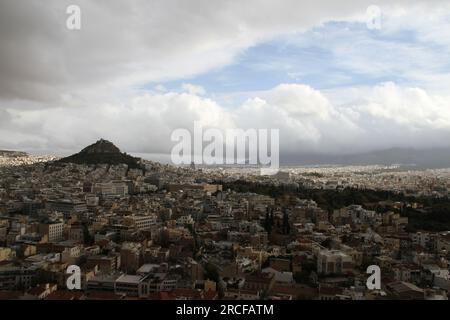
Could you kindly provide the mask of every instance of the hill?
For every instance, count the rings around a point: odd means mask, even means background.
[[[125,153],[122,153],[119,148],[109,141],[103,139],[99,139],[96,143],[88,146],[79,152],[71,156],[60,159],[59,162],[91,165],[92,164],[108,164],[112,165],[127,164],[129,168],[140,168],[139,159],[131,156]]]

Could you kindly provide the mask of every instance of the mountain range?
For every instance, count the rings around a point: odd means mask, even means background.
[[[341,155],[331,154],[307,154],[291,156],[287,156],[285,159],[281,159],[283,164],[310,165],[322,165],[326,164],[343,165],[390,165],[394,164],[409,165],[426,168],[443,168],[450,167],[450,148],[415,149],[411,148],[393,148],[389,149],[361,153]]]

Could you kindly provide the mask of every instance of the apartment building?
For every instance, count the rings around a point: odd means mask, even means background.
[[[62,223],[53,223],[49,222],[51,223],[43,223],[39,224],[39,234],[43,236],[47,236],[48,238],[48,242],[57,242],[63,240],[63,236],[64,224]]]
[[[338,250],[322,250],[318,253],[317,262],[317,269],[318,273],[325,274],[345,274],[352,273],[353,269],[353,262],[352,257]]]

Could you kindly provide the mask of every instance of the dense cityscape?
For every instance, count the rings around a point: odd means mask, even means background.
[[[383,318],[388,316],[402,318],[422,311],[426,317],[450,297],[450,0],[245,0],[0,0],[0,304],[15,317],[134,319],[138,317],[190,319],[285,319],[307,317]],[[433,308],[424,308],[421,303],[434,303]]]
[[[178,167],[131,157],[122,153],[109,141],[99,140],[76,155],[66,158],[30,156],[24,153],[2,152],[0,158],[0,299],[98,300],[105,299],[285,300],[366,300],[389,299],[447,300],[450,287],[449,265],[450,251],[450,169],[413,169],[400,166],[328,166],[283,168],[274,176],[261,176],[255,168],[237,167]],[[366,269],[372,264],[381,268],[381,289],[368,290]],[[70,266],[78,266],[81,271],[80,288],[69,288]]]

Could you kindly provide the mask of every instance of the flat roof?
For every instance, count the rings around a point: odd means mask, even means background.
[[[137,284],[141,282],[142,278],[141,276],[133,275],[127,275],[125,274],[121,276],[116,280],[116,283],[130,283]]]

